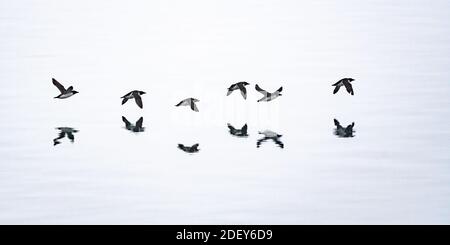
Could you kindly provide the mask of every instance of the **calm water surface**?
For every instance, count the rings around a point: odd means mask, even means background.
[[[449,1],[352,1],[165,1],[81,1],[21,1],[0,1],[0,223],[5,224],[371,224],[450,224],[450,31]],[[53,76],[67,86],[73,85],[80,93],[67,100],[53,100],[59,91],[50,83]],[[122,106],[120,97],[133,89],[145,90],[144,109],[140,110],[132,101]],[[344,77],[354,77],[355,96],[351,96],[343,90],[333,96],[331,84]],[[256,83],[271,92],[283,86],[283,96],[269,103],[256,103],[261,95],[253,89]],[[230,84],[243,80],[250,82],[248,98],[244,101],[238,91],[227,97],[226,90]],[[187,97],[198,98],[199,113],[174,105]],[[344,127],[355,122],[352,135],[336,135],[334,118]],[[247,123],[247,135],[231,135],[227,123],[240,130]],[[266,138],[257,132],[271,130],[282,137]],[[186,146],[199,145],[192,153],[181,150],[179,144]],[[127,128],[122,116],[130,122]],[[142,127],[136,126],[142,116]]]

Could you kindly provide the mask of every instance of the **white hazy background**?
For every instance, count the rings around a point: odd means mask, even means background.
[[[188,1],[114,1],[0,0],[0,224],[450,224],[450,2],[446,0],[370,0],[270,1],[266,0]],[[283,135],[284,150],[269,141],[257,148],[258,131],[269,129]],[[73,85],[80,93],[67,100],[53,100],[59,91],[50,83],[53,76],[67,86]],[[344,77],[354,77],[355,96],[348,95],[344,89],[333,97],[331,84]],[[270,92],[284,86],[283,96],[269,103],[256,103],[261,95],[253,89],[256,83]],[[144,90],[144,109],[140,110],[133,101],[121,106],[119,97],[134,89]],[[337,138],[333,133],[335,117],[345,126],[355,121],[355,138]],[[55,127],[73,127],[79,130],[72,145],[66,138],[54,148],[52,140],[59,134]],[[239,81],[250,81],[248,100],[244,101],[238,91],[226,97],[227,86]],[[125,130],[121,115],[133,122],[144,116],[145,133],[136,134]],[[200,113],[173,106],[186,97],[198,97]],[[247,123],[249,127],[249,138],[235,138],[228,133],[227,122],[238,128]],[[177,149],[178,143],[189,144],[200,143],[200,153],[190,155]]]

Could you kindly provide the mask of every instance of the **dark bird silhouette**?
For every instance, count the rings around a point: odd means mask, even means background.
[[[143,117],[140,118],[135,124],[131,124],[127,119],[126,117],[122,116],[122,120],[125,124],[125,128],[130,131],[135,132],[144,132],[145,130],[145,128],[143,126]]]
[[[199,112],[199,111],[195,103],[195,102],[199,102],[199,100],[194,98],[188,98],[186,99],[185,99],[180,102],[176,105],[177,107],[182,106],[188,106],[194,111]]]
[[[143,108],[143,104],[141,95],[147,94],[146,93],[146,92],[135,90],[134,90],[121,97],[122,101],[122,105],[126,103],[129,99],[135,99],[136,104],[142,109]]]
[[[344,137],[342,138],[350,137],[354,137],[353,133],[355,132],[353,129],[355,124],[354,122],[346,127],[347,128],[342,127],[337,119],[334,119],[334,123],[336,127],[335,131],[334,129],[334,134],[338,136],[339,137]]]
[[[73,90],[73,86],[70,86],[70,87],[66,89],[63,85],[56,80],[57,79],[52,78],[52,83],[57,87],[61,94],[53,98],[58,99],[65,99],[70,97],[80,92]]]
[[[241,94],[245,100],[247,97],[247,92],[245,86],[249,85],[250,84],[244,81],[242,82],[240,82],[233,84],[228,88],[227,95],[228,96],[234,91],[238,89],[240,90]]]
[[[258,100],[258,102],[265,101],[267,102],[273,100],[278,97],[282,95],[281,93],[283,89],[283,87],[281,87],[276,91],[272,93],[270,93],[260,88],[258,84],[256,84],[255,87],[256,90],[264,95],[264,97]]]
[[[277,145],[281,148],[285,148],[283,142],[279,139],[283,136],[281,135],[269,130],[266,130],[258,133],[264,135],[264,137],[258,140],[257,143],[257,147],[258,149],[261,145],[263,143],[269,140],[271,140]]]
[[[57,138],[53,139],[54,146],[55,146],[61,143],[61,139],[65,138],[67,135],[67,139],[68,137],[73,144],[75,138],[74,136],[74,133],[76,133],[80,131],[73,129],[75,128],[67,127],[57,127],[59,128],[55,128],[60,131],[59,134]]]
[[[229,122],[227,125],[229,129],[229,133],[234,136],[241,137],[248,137],[247,128],[248,130],[247,124],[244,125],[241,129],[237,129],[233,127]]]
[[[178,144],[178,148],[185,152],[190,153],[195,153],[199,151],[198,147],[199,145],[200,144],[195,144],[191,146],[186,146],[182,144]]]
[[[344,86],[349,94],[354,95],[354,92],[351,83],[351,82],[355,80],[352,78],[343,78],[331,86],[335,86],[335,88],[333,92],[333,94],[335,94],[339,91],[340,87]]]

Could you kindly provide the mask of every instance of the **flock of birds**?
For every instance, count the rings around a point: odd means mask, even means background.
[[[269,130],[258,132],[264,136],[257,141],[257,147],[259,148],[263,142],[271,140],[281,148],[284,148],[284,144],[280,141],[281,135]],[[52,78],[52,82],[58,89],[61,93],[54,99],[67,99],[80,92],[73,89],[73,86],[68,87],[67,89],[60,83],[56,79]],[[268,102],[277,98],[283,94],[281,94],[283,87],[271,93],[263,89],[257,84],[256,84],[254,89],[264,96],[256,102]],[[143,105],[142,95],[146,95],[145,91],[134,90],[121,97],[123,106],[128,100],[134,99],[138,107],[142,109]],[[346,127],[341,126],[338,120],[334,119],[335,128],[334,133],[340,137],[353,137],[354,132],[353,128],[355,124],[354,122]],[[61,143],[60,141],[67,136],[73,143],[74,139],[74,134],[79,131],[69,127],[59,127],[58,130],[60,131],[58,137],[53,140],[55,146]],[[351,83],[355,80],[351,78],[344,78],[333,84],[334,88],[333,94],[336,94],[343,85],[349,94],[354,95],[353,87]],[[228,88],[227,95],[228,96],[237,90],[239,90],[243,98],[247,100],[247,91],[246,86],[251,85],[247,82],[244,81],[233,84]],[[125,128],[133,132],[142,132],[146,129],[143,126],[143,116],[133,124],[124,117],[122,117],[122,120],[125,124]],[[183,106],[189,106],[192,111],[199,112],[199,110],[196,103],[200,101],[195,98],[186,98],[175,105],[176,107]],[[229,133],[234,136],[239,137],[248,137],[247,131],[248,127],[246,123],[242,128],[237,129],[230,124],[228,124]],[[195,144],[191,146],[186,146],[182,144],[178,144],[179,149],[189,153],[194,153],[199,151],[199,144]]]

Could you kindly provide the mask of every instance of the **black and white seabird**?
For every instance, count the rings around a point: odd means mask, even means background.
[[[199,100],[194,98],[189,98],[185,99],[180,102],[176,105],[177,107],[182,106],[190,106],[190,108],[194,111],[199,112],[199,111],[195,103],[195,102],[199,102]]]
[[[69,88],[65,89],[65,87],[56,80],[57,79],[52,78],[52,81],[54,85],[58,88],[61,93],[61,94],[53,98],[58,99],[65,99],[70,97],[78,93],[80,93],[72,89],[74,88],[71,85]]]
[[[126,117],[122,116],[122,120],[125,124],[125,128],[130,131],[135,132],[144,132],[145,130],[145,128],[143,126],[143,117],[140,118],[134,125],[129,122]]]
[[[283,87],[281,87],[276,91],[272,93],[270,93],[262,89],[256,83],[255,88],[256,90],[264,95],[264,97],[258,100],[258,102],[265,101],[267,102],[273,100],[279,96],[283,95],[281,94]]]
[[[73,144],[74,140],[74,136],[73,134],[78,132],[79,131],[75,129],[70,127],[57,127],[59,128],[55,128],[60,131],[58,137],[53,140],[54,146],[55,146],[61,143],[60,140],[66,137],[67,136]]]
[[[142,95],[146,94],[146,92],[135,90],[134,90],[121,97],[123,99],[122,101],[122,105],[126,103],[129,99],[135,99],[136,104],[142,109],[143,108],[143,104],[141,96]]]
[[[257,148],[259,148],[263,142],[266,142],[267,140],[271,140],[281,148],[284,148],[284,146],[283,142],[281,142],[280,138],[283,136],[281,135],[269,130],[265,130],[258,133],[264,135],[264,137],[258,140],[257,143]]]
[[[353,129],[355,124],[354,122],[346,127],[347,128],[342,127],[337,119],[334,119],[334,123],[336,127],[335,131],[334,129],[334,134],[338,136],[339,137],[344,137],[342,138],[350,137],[354,137],[353,133],[355,132]]]
[[[346,89],[349,94],[354,95],[354,92],[351,83],[351,82],[355,80],[352,78],[343,78],[331,86],[335,86],[335,88],[333,92],[333,94],[335,94],[339,91],[340,87],[345,86]]]
[[[185,152],[190,153],[195,153],[199,151],[198,147],[199,145],[200,144],[195,144],[191,146],[186,146],[182,144],[178,144],[178,148]]]
[[[248,98],[247,97],[247,92],[245,86],[249,85],[250,84],[244,81],[243,81],[231,85],[228,89],[227,96],[228,96],[235,90],[239,89],[244,99]]]
[[[244,125],[241,129],[237,129],[233,127],[229,122],[227,125],[229,129],[229,133],[234,136],[241,137],[248,137],[247,128],[248,130],[247,124]]]

